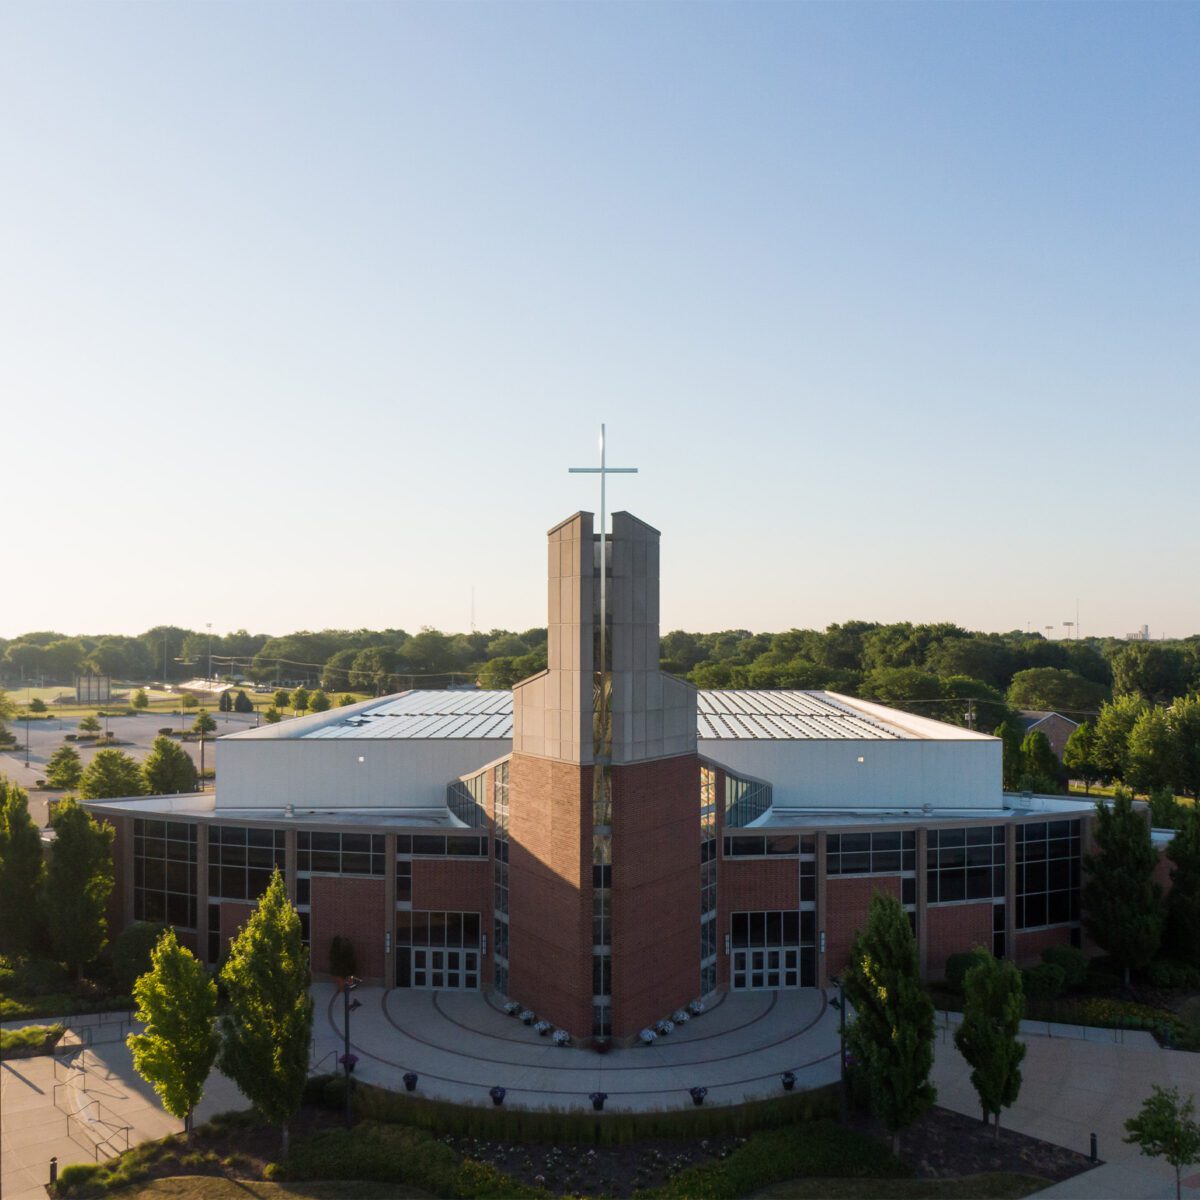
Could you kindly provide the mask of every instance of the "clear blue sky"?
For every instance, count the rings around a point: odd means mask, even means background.
[[[992,630],[1063,622],[1081,602],[1084,633],[1196,633],[1200,538],[1200,4],[793,5],[738,4],[11,4],[0,23],[3,189],[0,193],[0,461],[6,494],[0,636],[35,628],[134,632],[158,622],[271,631],[332,626],[467,627],[472,586],[481,628],[544,623],[544,529],[596,499],[592,484],[565,471],[593,459],[598,421],[608,421],[612,461],[643,471],[613,484],[611,498],[664,531],[663,627],[780,629],[854,618],[944,620]]]

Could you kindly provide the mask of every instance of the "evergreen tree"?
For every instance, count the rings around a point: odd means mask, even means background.
[[[218,711],[226,713],[233,711],[233,696],[231,691],[227,689],[221,692],[218,703]]]
[[[1151,842],[1150,827],[1143,814],[1134,810],[1131,792],[1119,788],[1111,805],[1097,802],[1093,838],[1099,852],[1086,856],[1082,865],[1087,879],[1083,889],[1082,901],[1087,929],[1094,941],[1107,951],[1123,972],[1127,987],[1131,969],[1144,967],[1154,956],[1161,941],[1163,921],[1161,889],[1152,879],[1159,858]]]
[[[96,958],[106,943],[107,928],[106,911],[108,898],[113,888],[113,866],[111,850],[114,834],[112,825],[98,823],[71,797],[56,806],[50,822],[55,832],[44,882],[43,897],[51,943],[55,954],[77,977],[82,966]]]
[[[73,746],[63,744],[51,755],[46,764],[46,778],[51,787],[60,790],[73,790],[79,783],[83,770],[81,757]]]
[[[1015,791],[1019,789],[1023,773],[1023,763],[1021,754],[1022,738],[1016,727],[1008,721],[1003,721],[996,727],[995,736],[1002,741],[1003,749],[1003,788],[1007,791]]]
[[[193,1111],[200,1100],[220,1044],[216,1031],[217,987],[200,961],[187,948],[179,945],[173,928],[165,929],[153,952],[150,970],[139,978],[133,987],[138,1020],[145,1023],[145,1032],[127,1037],[135,1069],[155,1089],[168,1113],[184,1122],[189,1145],[192,1140]]]
[[[192,724],[192,731],[198,733],[203,737],[215,731],[217,727],[215,720],[205,709],[201,708]]]
[[[964,985],[965,994],[962,1021],[955,1033],[955,1044],[971,1068],[971,1080],[979,1097],[985,1123],[992,1114],[995,1118],[995,1137],[999,1137],[1001,1110],[1016,1102],[1022,1082],[1020,1066],[1027,1049],[1017,1036],[1024,1013],[1024,998],[1021,974],[1012,962],[996,959],[985,951],[978,951],[979,961],[967,972]]]
[[[244,690],[239,690],[234,701],[234,711],[241,713],[252,713],[254,710],[254,705]]]
[[[1084,782],[1085,791],[1090,791],[1090,786],[1100,780],[1102,774],[1095,760],[1095,732],[1091,722],[1083,721],[1070,735],[1064,747],[1063,763],[1070,776]]]
[[[98,718],[93,715],[88,715],[80,720],[78,728],[81,732],[93,734],[100,732],[101,724]]]
[[[282,719],[281,714],[276,708],[270,707],[263,713],[263,719],[266,723],[271,724],[279,723]]]
[[[129,755],[115,748],[99,749],[82,773],[79,782],[79,796],[85,799],[109,799],[144,795],[146,790],[139,764]]]
[[[0,775],[0,953],[24,955],[35,949],[39,932],[40,892],[44,875],[44,862],[40,832],[29,814],[27,792]]]
[[[936,1099],[936,1091],[928,1077],[933,1064],[934,1006],[921,983],[916,943],[905,911],[897,899],[877,892],[872,898],[867,923],[857,934],[843,981],[846,994],[856,1015],[847,1032],[848,1042],[862,1068],[869,1087],[872,1110],[892,1136],[894,1150],[898,1148],[900,1131],[924,1113]]]
[[[266,1120],[282,1124],[283,1156],[288,1150],[288,1122],[299,1108],[306,1078],[314,1007],[309,992],[309,953],[302,943],[299,917],[287,897],[283,876],[276,868],[270,884],[244,927],[233,940],[221,976],[230,1004],[221,1019],[222,1043],[219,1065]]]
[[[1200,1126],[1195,1119],[1194,1096],[1183,1100],[1178,1088],[1165,1088],[1153,1084],[1151,1095],[1144,1102],[1137,1116],[1124,1122],[1127,1133],[1125,1142],[1138,1145],[1143,1155],[1164,1158],[1175,1170],[1177,1200],[1181,1198],[1181,1169],[1200,1160]]]
[[[1200,812],[1195,805],[1185,809],[1181,807],[1181,818],[1179,827],[1165,853],[1173,865],[1170,872],[1171,888],[1167,895],[1167,939],[1173,953],[1194,965],[1200,966]]]
[[[1060,765],[1045,734],[1037,729],[1027,734],[1021,745],[1022,789],[1040,793],[1057,793],[1059,789]]]
[[[145,690],[140,688],[135,691],[132,700],[132,707],[139,712],[143,711],[149,707],[149,699]]]
[[[187,751],[169,736],[160,734],[155,738],[149,753],[141,766],[147,791],[153,795],[196,792],[198,779],[196,766]]]
[[[1160,786],[1149,793],[1148,800],[1151,817],[1151,824],[1154,829],[1172,829],[1177,827],[1184,811],[1183,806],[1178,804],[1170,787]]]

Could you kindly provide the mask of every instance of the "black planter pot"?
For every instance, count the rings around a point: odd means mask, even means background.
[[[494,1105],[498,1106],[502,1105],[507,1091],[502,1087],[497,1086],[490,1089],[489,1093]]]
[[[522,1022],[527,1026],[532,1026],[534,1022],[532,1018],[527,1018]]]
[[[703,1105],[707,1092],[707,1088],[703,1087],[695,1087],[688,1089],[693,1101],[694,1105],[699,1106]]]
[[[795,1074],[789,1071],[784,1073],[781,1077],[781,1083],[785,1091],[790,1091],[794,1088],[796,1080]]]
[[[414,1091],[418,1082],[418,1075],[413,1072],[408,1072],[403,1076],[403,1080],[406,1090],[410,1092]]]
[[[593,1108],[597,1111],[602,1111],[607,1097],[607,1093],[595,1092],[590,1095]]]

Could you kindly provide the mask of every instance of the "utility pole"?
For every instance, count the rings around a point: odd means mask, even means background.
[[[210,681],[213,677],[212,654],[212,625],[209,621],[206,626],[208,633],[208,672],[207,677]]]

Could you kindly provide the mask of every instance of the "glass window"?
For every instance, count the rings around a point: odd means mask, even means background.
[[[258,899],[269,883],[273,869],[286,870],[285,830],[221,826],[210,826],[208,831],[209,853],[209,891],[213,898],[254,901]]]
[[[164,922],[190,929],[197,928],[197,826],[185,823],[135,819],[133,843],[134,857],[134,888],[133,903],[135,920]]]
[[[1003,826],[979,826],[962,828],[930,828],[927,833],[927,899],[930,904],[1003,898],[1005,893],[1005,851]]]
[[[827,874],[831,876],[858,874],[895,874],[915,870],[915,831],[879,831],[828,835],[826,847]]]
[[[1045,822],[1034,822],[1016,826],[1016,928],[1022,929],[1079,922],[1079,893],[1081,870],[1081,826],[1078,818]]]

